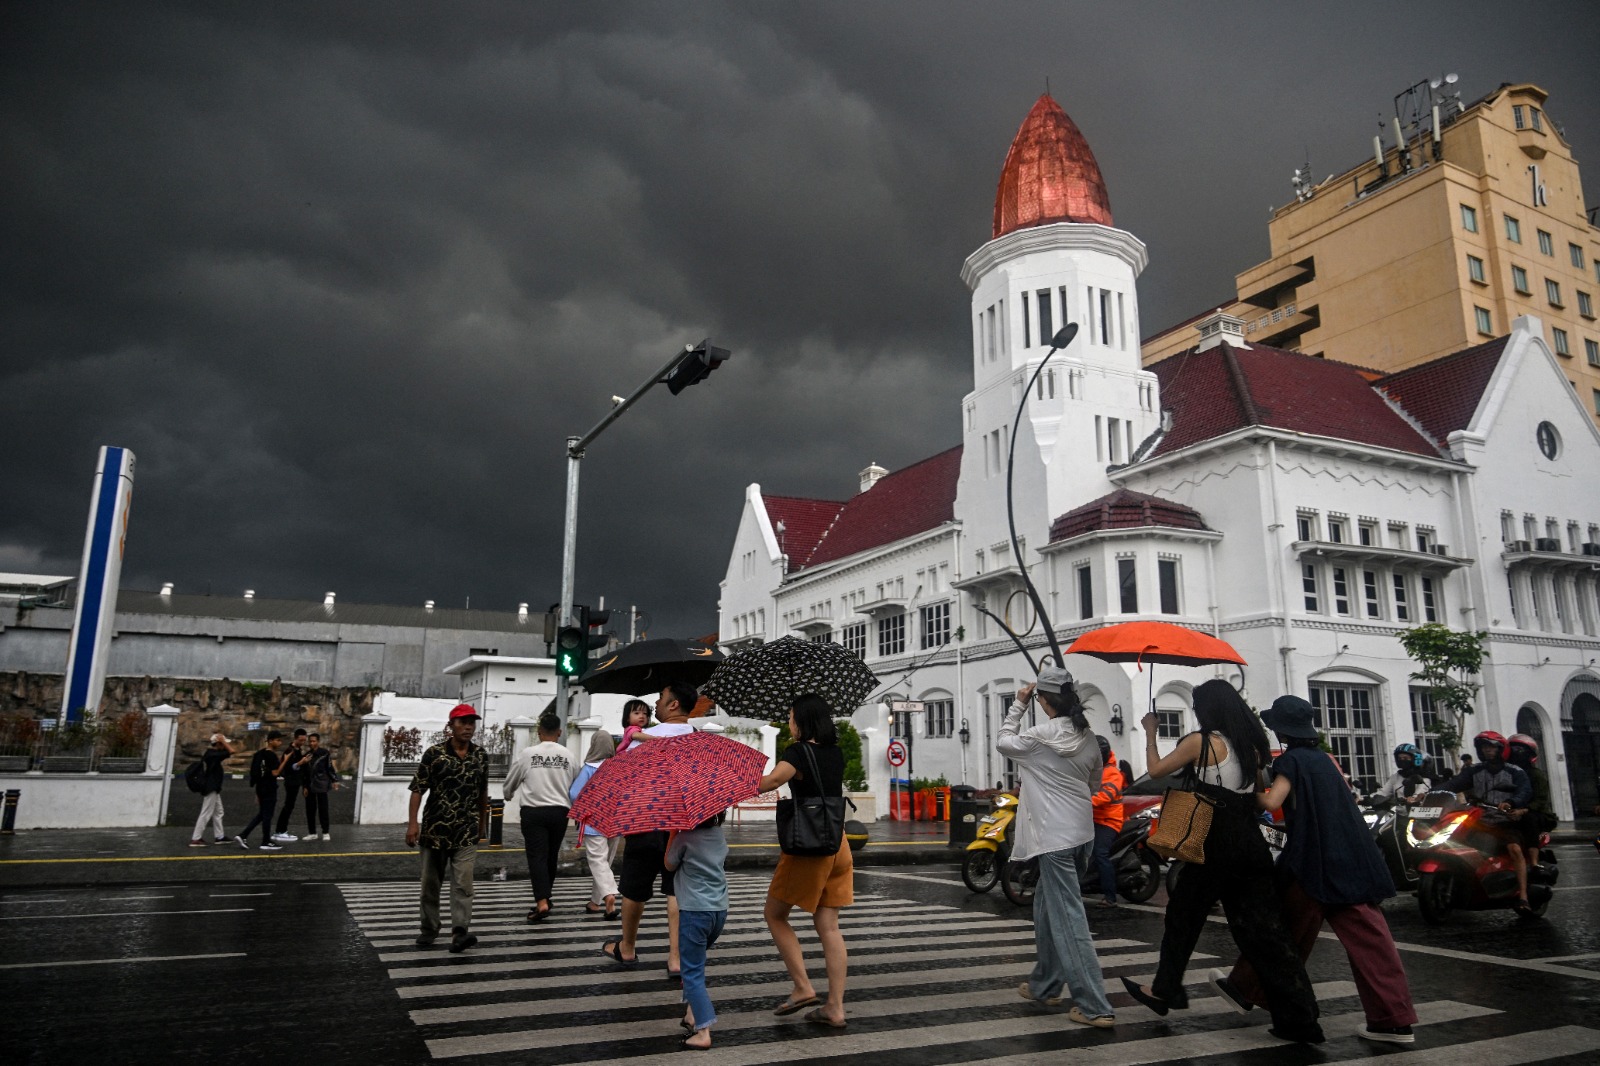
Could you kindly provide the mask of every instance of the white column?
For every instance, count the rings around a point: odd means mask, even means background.
[[[767,760],[763,774],[770,773],[775,767],[777,759],[777,738],[780,732],[778,727],[769,723],[759,727],[760,737],[760,747]]]
[[[537,743],[537,720],[527,716],[520,716],[512,719],[507,724],[512,728],[512,755]],[[582,752],[575,753],[581,758]]]
[[[162,782],[159,804],[157,808],[156,818],[158,826],[165,816],[170,798],[177,732],[177,722],[180,712],[178,708],[164,704],[145,710],[150,722],[150,731],[146,754],[145,775],[161,774]]]
[[[370,776],[381,776],[383,771],[383,732],[391,721],[390,717],[374,711],[362,717],[355,782],[356,789],[353,820],[354,824],[361,824],[365,779]]]

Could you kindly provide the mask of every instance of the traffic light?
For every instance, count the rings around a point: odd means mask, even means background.
[[[611,610],[591,610],[584,607],[581,620],[585,628],[586,637],[585,646],[586,652],[593,650],[605,648],[609,642],[609,638],[598,630],[609,622]]]
[[[577,626],[563,626],[558,629],[555,645],[555,661],[556,673],[561,676],[578,677],[582,675],[587,665],[588,658],[585,643],[585,630]]]
[[[689,350],[667,375],[665,381],[671,393],[675,395],[703,379],[730,357],[730,350],[713,346],[708,338]]]

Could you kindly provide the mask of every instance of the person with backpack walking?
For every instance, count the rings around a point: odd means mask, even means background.
[[[224,825],[224,810],[221,791],[225,775],[224,764],[234,751],[226,737],[219,733],[213,733],[210,739],[210,745],[198,762],[190,766],[185,775],[186,785],[203,796],[201,811],[189,843],[189,847],[200,847],[223,843],[226,836]],[[204,840],[204,830],[209,823],[212,831],[212,841]]]
[[[329,791],[340,787],[338,775],[332,764],[330,751],[321,746],[319,733],[310,733],[308,737],[308,750],[300,765],[304,781],[303,792],[306,799],[307,839],[331,840],[329,817]],[[321,826],[320,838],[317,829],[319,818]]]
[[[234,839],[244,850],[249,850],[248,837],[256,826],[261,826],[264,840],[259,849],[270,851],[282,850],[282,846],[271,839],[273,817],[278,800],[278,783],[284,761],[278,753],[283,741],[282,731],[273,730],[268,733],[265,746],[255,753],[250,763],[249,780],[255,791],[258,808],[256,815]]]

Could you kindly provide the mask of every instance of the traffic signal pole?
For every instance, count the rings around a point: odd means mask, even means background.
[[[617,404],[582,437],[568,437],[566,442],[567,470],[561,585],[558,626],[562,628],[575,626],[577,621],[574,615],[576,539],[580,464],[588,445],[654,386],[665,382],[674,394],[704,378],[730,355],[726,350],[713,347],[707,338],[698,345],[687,345],[670,359],[665,366]],[[557,671],[556,712],[565,727],[569,717],[570,697],[570,675]],[[580,653],[587,658],[586,642]]]

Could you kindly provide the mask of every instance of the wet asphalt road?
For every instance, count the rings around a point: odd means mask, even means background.
[[[0,889],[0,1002],[6,1005],[0,1060],[9,1063],[421,1063],[448,1056],[488,1062],[654,1061],[675,1054],[676,993],[658,972],[659,948],[649,947],[639,971],[618,971],[593,951],[614,926],[578,916],[585,879],[558,883],[559,917],[533,930],[521,923],[527,882],[479,883],[479,950],[463,956],[411,952],[414,892],[407,884],[265,881]],[[724,1020],[712,1062],[804,1061],[921,1064],[1028,1059],[1074,1048],[1086,1062],[1208,1061],[1261,1063],[1361,1061],[1391,1052],[1437,1063],[1600,1062],[1600,856],[1587,846],[1561,848],[1562,884],[1544,921],[1520,921],[1508,912],[1462,913],[1440,928],[1426,926],[1410,896],[1389,901],[1386,912],[1426,1021],[1411,1052],[1365,1044],[1340,1019],[1359,1015],[1342,950],[1325,940],[1310,964],[1333,1040],[1315,1050],[1261,1042],[1260,1011],[1249,1020],[1203,1007],[1159,1021],[1115,994],[1120,1023],[1112,1034],[1078,1028],[1017,999],[1007,966],[1022,974],[1032,959],[1025,916],[996,893],[972,898],[949,865],[858,869],[850,1031],[772,1023],[768,1011],[783,989],[757,920],[764,875],[753,871],[734,876],[738,930],[713,951],[712,987]],[[1148,975],[1161,932],[1160,894],[1148,905],[1090,914],[1107,977]],[[1234,955],[1225,926],[1213,922],[1202,939],[1190,995],[1205,1002],[1204,969]],[[930,952],[945,960],[929,970],[915,955]]]

